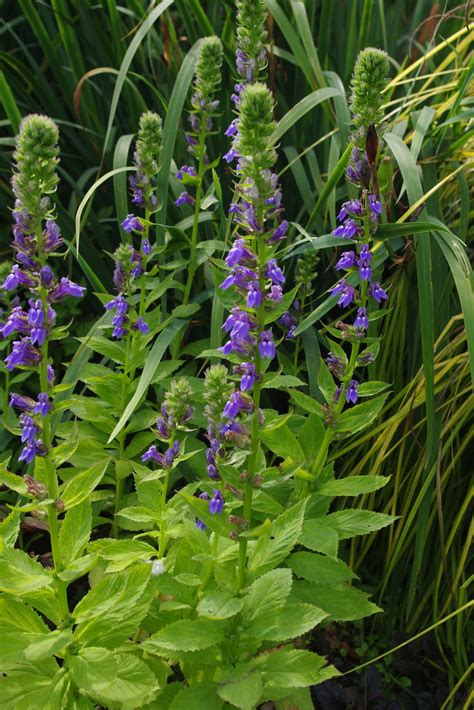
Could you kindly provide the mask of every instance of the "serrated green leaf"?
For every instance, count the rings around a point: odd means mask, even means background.
[[[297,575],[307,580],[321,584],[337,584],[357,577],[343,561],[330,558],[316,553],[308,552],[296,552],[289,557],[287,563]]]
[[[70,629],[62,630],[57,629],[41,637],[29,644],[24,653],[26,660],[37,663],[47,659],[51,656],[61,654],[72,641],[72,632]]]
[[[354,496],[373,492],[385,486],[390,481],[390,476],[352,476],[342,479],[331,480],[327,481],[317,488],[316,494],[327,496]]]
[[[292,575],[291,570],[284,568],[278,568],[270,571],[258,578],[251,584],[245,597],[243,616],[244,624],[249,625],[262,614],[274,611],[284,605],[290,593],[292,584]]]
[[[244,603],[243,598],[234,597],[228,592],[214,592],[206,595],[198,604],[197,609],[199,616],[210,619],[224,619],[232,617],[241,611]]]
[[[286,424],[275,429],[267,430],[261,430],[260,437],[264,444],[274,453],[284,459],[290,458],[294,463],[300,463],[304,461],[304,454],[295,436]]]
[[[221,710],[223,706],[223,701],[217,696],[217,689],[214,684],[206,683],[199,683],[201,684],[183,689],[177,693],[169,706],[169,710]],[[161,700],[161,694],[157,700],[158,704]],[[160,707],[165,707],[165,705],[160,705]]]
[[[270,533],[259,538],[250,557],[248,568],[252,577],[259,576],[274,568],[286,558],[298,541],[301,534],[307,500],[301,501],[280,515],[273,523]]]
[[[334,667],[324,667],[325,659],[309,651],[293,649],[285,649],[262,655],[256,658],[255,664],[262,674],[264,679],[265,688],[290,688],[311,686],[339,673]]]
[[[346,539],[354,537],[358,535],[364,535],[392,524],[398,518],[395,516],[373,512],[368,510],[352,509],[345,509],[326,516],[325,520],[330,527],[335,531],[340,539]]]
[[[66,483],[60,492],[60,497],[64,504],[66,511],[78,505],[88,497],[100,482],[104,475],[110,460],[111,459],[107,458],[79,473]]]
[[[218,622],[212,621],[205,619],[197,619],[195,620],[180,620],[166,626],[146,640],[143,645],[151,652],[156,651],[162,652],[167,650],[187,652],[203,650],[220,643],[225,639],[225,627]]]
[[[11,594],[15,596],[26,596],[30,593],[50,586],[52,580],[51,575],[41,564],[19,549],[5,548],[0,554],[0,591]]]
[[[337,558],[338,546],[338,534],[326,521],[326,517],[306,520],[305,519],[302,532],[300,539],[300,543],[310,550],[322,553],[333,558]]]
[[[66,567],[82,554],[89,540],[92,524],[92,512],[90,502],[85,500],[67,511],[60,528],[59,541],[60,552],[63,566]]]
[[[381,611],[379,607],[368,599],[369,595],[351,586],[345,584],[328,586],[320,584],[314,584],[307,581],[297,580],[294,584],[292,598],[316,605],[327,613],[331,619],[338,621],[350,621],[365,617]]]
[[[263,685],[262,681],[262,677],[260,673],[247,665],[239,664],[235,667],[223,668],[222,673],[217,691],[220,697],[234,706],[243,710],[253,710],[258,704],[261,694]]]
[[[327,617],[327,612],[309,604],[286,604],[278,608],[257,615],[246,629],[245,634],[253,638],[259,638],[263,640],[278,642],[290,640],[302,635],[309,631]]]
[[[344,412],[337,418],[336,429],[339,432],[349,432],[349,434],[355,433],[367,427],[379,414],[384,404],[388,394],[384,394],[366,402],[352,407]]]
[[[39,710],[57,710],[64,707],[63,701],[68,683],[68,676],[64,668],[60,668],[53,677],[25,671],[11,673],[7,676],[0,677],[0,693],[2,710]]]

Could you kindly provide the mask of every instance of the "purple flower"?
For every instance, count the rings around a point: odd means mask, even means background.
[[[176,178],[181,181],[183,179],[183,175],[187,175],[193,177],[197,177],[197,173],[194,167],[192,166],[184,165],[177,171],[176,176]]]
[[[26,465],[32,463],[36,456],[45,454],[45,450],[40,439],[37,441],[32,443],[28,443],[23,449],[17,461],[25,461]]]
[[[271,279],[274,284],[283,284],[285,281],[285,276],[281,270],[278,266],[276,259],[269,259],[266,266],[266,276]]]
[[[132,329],[136,330],[142,333],[143,334],[147,334],[151,331],[148,325],[145,321],[142,316],[139,316],[135,324],[133,324]]]
[[[32,344],[30,338],[26,337],[19,341],[13,341],[12,350],[9,356],[4,361],[8,370],[10,371],[19,366],[29,367],[37,365],[41,359],[41,354]]]
[[[47,370],[47,380],[49,385],[52,386],[54,383],[55,379],[55,375],[54,368],[49,364],[48,363]]]
[[[238,133],[238,119],[234,119],[230,124],[226,130],[224,134],[225,136],[230,137],[236,136]]]
[[[47,265],[46,265],[40,269],[40,281],[42,286],[46,288],[50,288],[54,280],[54,274],[51,268]]]
[[[133,214],[128,214],[121,224],[122,229],[126,232],[130,233],[135,230],[136,231],[144,231],[144,227],[140,221],[138,217]]]
[[[142,463],[150,460],[154,461],[159,464],[163,467],[165,467],[165,458],[163,454],[158,451],[156,445],[152,445],[141,457]]]
[[[170,469],[176,457],[178,456],[180,448],[180,441],[175,441],[171,447],[165,452],[165,466]]]
[[[15,306],[9,315],[2,329],[2,335],[5,337],[9,337],[12,333],[17,332],[24,335],[28,335],[30,332],[30,326],[28,322],[28,317],[27,315],[20,306]]]
[[[345,220],[344,224],[339,226],[333,231],[333,235],[338,238],[348,239],[352,239],[356,237],[361,232],[360,228],[354,220],[350,218]]]
[[[258,282],[250,282],[248,285],[248,291],[246,303],[249,308],[253,308],[255,309],[259,307],[261,303],[263,298],[262,293],[260,290]]]
[[[354,251],[346,251],[342,253],[340,258],[335,266],[336,270],[343,270],[341,269],[347,270],[353,267],[356,261],[356,255]]]
[[[24,412],[32,413],[35,407],[36,403],[32,398],[14,393],[10,393],[10,400],[9,404],[13,407],[18,409]]]
[[[379,303],[387,299],[388,299],[388,295],[381,286],[379,282],[372,282],[369,287],[369,294]]]
[[[235,419],[241,412],[251,412],[253,408],[252,401],[238,391],[232,393],[223,410],[223,416],[231,420]]]
[[[224,504],[224,500],[222,494],[219,490],[213,490],[213,496],[209,502],[209,510],[212,515],[217,514],[221,514],[223,510]]]
[[[254,386],[256,379],[256,372],[254,364],[250,362],[245,362],[238,366],[238,371],[242,376],[240,387],[241,391],[246,391],[250,390]]]
[[[283,220],[280,224],[276,229],[272,236],[270,237],[269,242],[272,243],[279,241],[284,238],[289,228],[289,224],[287,220]]]
[[[369,320],[367,314],[366,308],[358,308],[356,318],[354,322],[354,328],[357,330],[367,330],[369,326]]]
[[[63,241],[58,225],[52,220],[46,220],[45,230],[43,232],[43,243],[45,251],[48,252],[52,251],[62,245]]]
[[[233,245],[228,254],[225,260],[226,264],[230,267],[233,267],[241,263],[244,259],[251,260],[255,260],[255,255],[247,247],[244,239],[239,238],[234,241]]]
[[[283,295],[283,294],[281,286],[273,284],[270,289],[270,291],[268,295],[269,300],[275,303],[278,303],[282,301]]]
[[[374,194],[369,194],[368,199],[368,204],[371,218],[373,222],[377,223],[379,218],[382,213],[382,207],[381,203]]]
[[[350,382],[346,390],[346,402],[351,402],[354,404],[358,401],[358,387],[359,383],[354,379],[350,381]]]
[[[223,158],[227,164],[232,163],[237,157],[238,159],[239,155],[236,149],[232,147],[223,155]]]
[[[276,350],[275,345],[273,339],[273,335],[271,330],[270,330],[260,332],[260,342],[258,347],[259,353],[262,358],[266,358],[273,359],[276,354]]]
[[[31,416],[26,414],[22,414],[20,418],[20,425],[22,429],[21,438],[22,443],[34,443],[39,427],[35,423]]]
[[[152,249],[151,245],[148,239],[144,238],[142,241],[141,246],[142,253],[145,255],[149,255],[151,253]]]
[[[77,297],[82,297],[84,293],[85,288],[78,285],[67,278],[63,277],[60,281],[59,285],[51,291],[48,296],[48,300],[52,303],[54,303],[68,296]]]
[[[11,273],[7,276],[2,286],[2,288],[8,291],[13,290],[19,286],[33,287],[36,285],[36,281],[32,278],[23,272],[17,264],[12,266]]]
[[[346,307],[354,300],[355,294],[355,289],[351,286],[343,279],[330,290],[331,295],[339,295],[338,305]]]
[[[354,200],[350,200],[344,203],[337,217],[338,221],[342,222],[346,217],[350,215],[354,215],[360,217],[363,215],[363,209],[360,200],[356,199]]]
[[[185,191],[184,190],[178,197],[175,201],[175,206],[180,206],[186,204],[193,206],[195,202],[194,198]]]
[[[49,400],[49,397],[47,393],[38,394],[37,402],[34,408],[33,413],[38,414],[44,417],[52,410],[52,406]]]
[[[340,396],[342,392],[342,387],[340,384],[336,389],[334,393],[334,402],[337,403],[339,402]]]
[[[139,188],[138,188],[133,191],[132,200],[132,204],[142,207],[145,206],[144,195],[143,190]]]
[[[204,522],[202,522],[198,517],[196,520],[196,528],[205,531],[207,527]],[[206,492],[202,492],[199,496],[200,499],[205,500],[209,500],[209,496]]]

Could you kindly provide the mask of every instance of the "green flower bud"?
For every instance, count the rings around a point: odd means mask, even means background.
[[[195,108],[200,109],[204,108],[211,112],[213,107],[208,105],[219,88],[221,80],[221,71],[223,56],[223,51],[222,44],[219,38],[215,36],[211,36],[203,39],[195,69],[195,79],[194,83],[195,93],[193,99],[193,104],[196,103]]]
[[[367,129],[370,123],[380,124],[383,118],[381,110],[382,98],[382,92],[386,85],[389,66],[387,52],[375,48],[369,47],[362,50],[357,57],[351,83],[352,93],[350,103],[353,116],[354,126]]]
[[[218,422],[221,418],[224,407],[233,390],[233,385],[228,380],[228,370],[223,364],[217,364],[210,367],[205,374],[205,389],[204,398],[206,402],[205,414],[208,419],[213,422]]]
[[[163,402],[163,406],[169,416],[176,422],[188,421],[189,417],[190,406],[193,399],[193,391],[186,377],[171,382],[168,390],[165,395]]]
[[[154,176],[158,171],[158,163],[159,157],[162,147],[162,121],[159,115],[150,111],[146,111],[140,116],[138,136],[136,147],[135,161],[139,172],[150,178]]]
[[[21,121],[19,133],[16,139],[16,149],[13,156],[16,164],[12,184],[14,194],[33,219],[35,221],[43,219],[48,214],[49,200],[44,198],[55,191],[58,183],[57,168],[59,151],[58,144],[59,135],[57,126],[49,117],[36,114],[30,114]]]
[[[260,72],[266,67],[266,55],[265,46],[267,39],[266,23],[267,19],[267,12],[264,0],[237,0],[237,45],[236,60],[238,72],[247,82],[251,83],[258,80]]]
[[[271,168],[276,160],[276,152],[271,141],[271,137],[275,129],[275,123],[273,119],[273,112],[274,108],[272,96],[270,91],[263,83],[255,83],[245,87],[240,95],[239,114],[239,135],[237,143],[237,151],[246,161],[251,161],[258,171]]]
[[[312,282],[316,279],[317,275],[316,267],[320,260],[316,251],[306,251],[303,256],[298,257],[297,261],[295,278],[296,284],[300,287],[299,291],[303,297],[307,295],[312,291]]]

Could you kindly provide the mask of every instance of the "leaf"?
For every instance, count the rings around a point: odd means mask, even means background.
[[[331,666],[324,668],[325,658],[306,650],[285,649],[264,654],[255,659],[255,666],[262,672],[265,688],[294,688],[311,686],[340,673]]]
[[[358,388],[358,397],[367,397],[375,395],[390,387],[390,385],[383,382],[372,381],[370,382],[362,383]]]
[[[271,373],[271,374],[265,376],[262,385],[262,389],[274,388],[277,389],[289,387],[296,387],[305,386],[305,382],[298,378],[292,375],[288,375]]]
[[[321,357],[320,363],[317,382],[320,390],[325,398],[326,402],[332,404],[334,401],[334,397],[336,390],[336,385],[327,365]]]
[[[104,648],[86,648],[81,650],[79,654],[70,658],[71,672],[77,686],[105,705],[118,705],[123,708],[131,709],[143,706],[152,700],[159,688],[157,681],[151,669],[140,659],[130,654],[114,654]]]
[[[108,444],[119,434],[136,408],[147,389],[155,373],[166,350],[177,334],[187,323],[185,320],[175,319],[159,335],[153,345],[148,355],[141,375],[133,397],[129,402],[108,440]]]
[[[21,516],[19,511],[13,510],[10,514],[1,520],[0,525],[0,539],[5,547],[14,547],[19,533]]]
[[[120,364],[123,364],[125,359],[125,352],[123,344],[109,340],[102,336],[86,336],[78,338],[78,340],[90,349],[111,360]]]
[[[62,630],[57,629],[39,638],[35,641],[31,642],[24,652],[25,658],[30,661],[36,663],[40,662],[54,655],[60,655],[72,641],[72,632],[70,629]]]
[[[327,523],[337,534],[340,539],[344,539],[351,538],[358,535],[363,535],[375,531],[392,524],[399,517],[380,513],[376,513],[368,510],[352,509],[345,509],[328,515],[325,519]]]
[[[302,532],[300,539],[300,543],[309,549],[316,552],[320,552],[330,557],[336,558],[338,550],[338,533],[326,522],[326,517],[321,518],[305,520]]]
[[[261,694],[263,685],[261,674],[247,664],[238,664],[234,667],[223,668],[217,692],[225,701],[242,710],[253,710],[258,704]]]
[[[330,480],[323,483],[316,491],[316,495],[333,496],[354,496],[373,492],[385,486],[390,480],[391,476],[377,476],[369,475],[365,476],[352,476],[342,479]]]
[[[68,682],[68,676],[64,668],[60,668],[53,677],[25,671],[12,673],[7,676],[0,677],[0,693],[2,710],[40,710],[57,710],[64,707],[64,695],[66,691]]]
[[[178,693],[169,706],[169,710],[204,710],[221,710],[223,706],[222,700],[218,697],[215,684],[201,683],[191,687],[185,688]],[[158,704],[162,697],[158,696]],[[158,705],[164,708],[164,705]]]
[[[313,413],[307,418],[305,423],[301,429],[298,436],[298,442],[303,450],[306,461],[312,461],[316,455],[321,445],[325,435],[326,430],[321,419],[318,414]]]
[[[322,555],[310,552],[296,552],[289,557],[287,563],[297,575],[309,581],[316,582],[320,584],[337,584],[341,582],[355,578],[356,576],[346,564],[340,560],[336,560]]]
[[[337,419],[336,429],[340,432],[348,432],[352,434],[368,426],[379,414],[384,404],[388,394],[384,394],[362,404],[354,406],[342,413]]]
[[[228,592],[214,592],[206,595],[198,604],[197,609],[199,616],[210,619],[224,619],[232,617],[241,611],[244,603],[243,598],[234,597]]]
[[[284,459],[288,458],[297,463],[303,462],[305,458],[302,450],[295,436],[286,424],[275,429],[266,430],[261,428],[260,433],[260,437],[264,444],[274,453]]]
[[[321,404],[311,397],[297,390],[290,390],[291,398],[297,406],[306,411],[317,415],[323,418],[323,410]]]
[[[207,527],[222,536],[228,538],[230,530],[226,516],[211,514],[209,510],[209,503],[181,490],[178,494],[183,497],[197,517],[205,523]]]
[[[302,529],[307,499],[301,501],[283,513],[273,522],[270,534],[259,538],[250,557],[248,568],[251,577],[259,576],[274,568],[285,559],[299,540]]]
[[[36,561],[19,549],[8,548],[4,548],[0,555],[0,591],[11,594],[15,596],[26,596],[30,593],[40,589],[45,588],[51,585],[52,578],[50,573],[42,567],[40,563]]]
[[[368,599],[369,595],[351,586],[345,584],[328,586],[320,584],[314,584],[298,579],[294,584],[292,596],[308,603],[314,604],[325,611],[335,621],[350,621],[365,617],[381,611],[379,607]]]
[[[68,510],[61,524],[59,539],[59,545],[62,562],[65,568],[72,562],[81,556],[89,540],[92,524],[92,512],[90,502],[86,500]]]
[[[143,541],[131,539],[117,540],[105,538],[90,543],[89,549],[98,553],[100,557],[109,563],[106,569],[107,574],[121,571],[128,567],[133,563],[140,561],[147,561],[156,554],[156,549],[149,544]]]
[[[151,566],[146,563],[135,565],[122,572],[106,576],[97,583],[77,605],[74,611],[74,617],[77,624],[74,637],[82,644],[87,645],[94,645],[98,640],[103,647],[114,648],[125,640],[136,631],[147,612],[153,595],[153,585],[149,584],[150,580]]]
[[[167,650],[184,652],[204,650],[222,642],[225,637],[225,627],[218,623],[205,619],[197,619],[195,620],[179,620],[168,625],[153,635],[143,643],[144,647],[151,652],[155,651],[162,652]]]
[[[250,586],[248,592],[245,597],[243,615],[244,625],[251,624],[252,621],[261,615],[275,610],[284,605],[290,593],[292,584],[292,575],[291,570],[279,568],[268,572],[255,580]]]
[[[327,617],[327,613],[316,607],[309,604],[285,604],[285,605],[258,615],[246,629],[244,634],[253,638],[259,638],[263,640],[279,642],[293,639],[306,633]]]
[[[278,142],[282,137],[291,127],[311,110],[323,101],[336,96],[341,96],[341,92],[337,89],[326,87],[316,90],[302,99],[289,110],[278,123],[272,138],[273,142]]]
[[[27,489],[26,484],[23,477],[17,475],[10,472],[2,465],[0,465],[0,484],[4,485],[10,489],[22,495],[27,495]]]
[[[64,504],[66,511],[78,505],[87,498],[101,481],[111,458],[107,458],[94,465],[78,474],[68,482],[60,493],[60,497]]]

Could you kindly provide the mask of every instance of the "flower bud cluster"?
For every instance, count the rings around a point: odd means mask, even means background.
[[[154,193],[154,180],[157,176],[159,156],[162,148],[162,121],[159,115],[148,110],[140,116],[138,136],[134,156],[134,163],[137,171],[129,177],[129,183],[132,193],[132,203],[143,208],[149,213],[154,212],[157,207],[157,199]]]
[[[161,408],[161,415],[158,419],[155,426],[158,438],[168,444],[167,450],[163,454],[159,451],[156,445],[152,445],[142,456],[142,462],[153,461],[165,470],[171,469],[180,451],[180,442],[174,438],[178,429],[183,429],[192,417],[193,409],[189,403],[194,395],[191,388],[185,377],[172,382],[169,389],[166,393]]]
[[[201,168],[210,162],[206,152],[206,136],[213,132],[213,122],[219,107],[219,101],[216,97],[221,81],[221,71],[223,55],[222,43],[215,35],[203,39],[196,65],[191,103],[191,111],[189,117],[190,129],[185,135],[185,141],[189,152],[196,160]],[[184,165],[177,171],[176,178],[186,186],[196,187],[203,177],[193,165]],[[175,202],[177,206],[187,204],[191,206],[195,205],[195,198],[186,190],[180,194]]]

